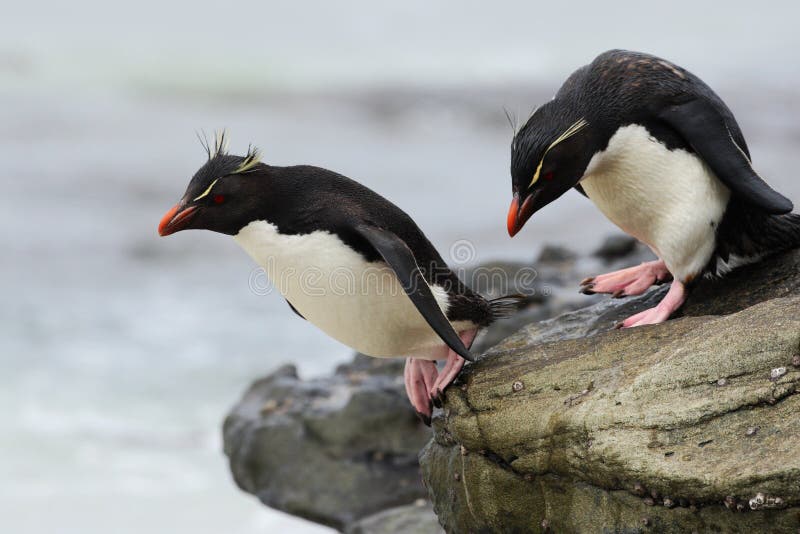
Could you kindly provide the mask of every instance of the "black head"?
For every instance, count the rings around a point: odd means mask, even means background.
[[[554,100],[539,108],[514,137],[511,148],[511,167],[513,199],[509,211],[507,221],[509,235],[513,237],[534,213],[560,196],[579,182],[596,148],[592,125],[587,118]]]
[[[251,147],[245,156],[227,155],[227,144],[224,132],[215,137],[214,147],[210,147],[207,142],[203,143],[208,155],[208,160],[193,176],[182,199],[164,215],[158,227],[159,235],[164,236],[186,229],[206,229],[235,236],[245,226],[257,218],[258,211],[263,210],[265,191],[269,189],[264,182],[268,179],[267,165],[260,163],[258,150]]]

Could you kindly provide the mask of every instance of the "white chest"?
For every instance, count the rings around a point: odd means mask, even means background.
[[[359,254],[344,244],[336,235],[321,231],[300,235],[281,235],[275,226],[265,221],[255,221],[240,231],[233,239],[265,270],[275,288],[309,321],[337,340],[365,354],[376,356],[407,356],[413,353],[425,356],[429,349],[441,347],[442,343],[411,302],[393,271],[382,262],[368,262]],[[432,290],[440,307],[446,312],[448,304],[447,294],[441,287],[433,286]]]
[[[664,260],[674,276],[682,280],[696,275],[706,265],[714,250],[716,229],[723,215],[731,194],[699,157],[684,150],[670,150],[651,136],[645,127],[638,125],[628,125],[618,130],[610,140],[607,149],[594,155],[580,183],[588,196],[607,217],[623,230],[650,246],[659,257]]]

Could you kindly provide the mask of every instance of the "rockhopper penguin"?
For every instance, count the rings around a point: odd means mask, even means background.
[[[513,237],[533,214],[574,187],[589,198],[614,224],[649,246],[660,259],[634,267],[586,279],[581,284],[583,293],[610,293],[616,297],[643,294],[652,284],[674,279],[668,293],[657,306],[626,319],[620,326],[626,327],[664,322],[686,299],[688,286],[701,275],[721,275],[739,264],[756,260],[767,254],[800,246],[800,215],[792,214],[792,202],[771,188],[753,169],[747,144],[733,115],[721,99],[699,78],[673,63],[647,54],[614,49],[598,56],[593,62],[573,72],[550,102],[539,107],[514,137],[511,149],[512,201],[507,220],[508,232]]]
[[[329,170],[311,166],[278,167],[261,163],[255,149],[242,156],[229,155],[223,133],[210,148],[207,143],[208,160],[195,174],[181,200],[165,214],[157,229],[162,237],[185,229],[205,229],[233,236],[236,242],[259,264],[296,313],[332,337],[362,353],[378,357],[406,356],[405,387],[411,403],[424,421],[430,423],[431,404],[460,371],[466,359],[472,361],[469,349],[479,329],[516,310],[523,300],[514,296],[488,301],[464,285],[409,216],[392,203],[361,184]],[[448,360],[440,375],[434,360]]]

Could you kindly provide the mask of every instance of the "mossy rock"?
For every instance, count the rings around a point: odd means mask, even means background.
[[[435,435],[420,455],[423,474],[439,520],[448,532],[797,532],[800,527],[800,396],[796,395],[800,379],[800,269],[800,252],[794,251],[737,271],[722,280],[703,280],[694,291],[679,317],[661,325],[614,331],[616,321],[657,301],[665,288],[626,302],[612,300],[523,329],[467,368],[457,384],[447,389],[443,415],[434,420]]]

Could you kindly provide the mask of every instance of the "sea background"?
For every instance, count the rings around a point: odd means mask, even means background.
[[[591,251],[613,228],[588,201],[572,191],[535,216],[512,242],[505,232],[505,215],[510,197],[509,148],[512,132],[504,108],[523,122],[537,105],[549,99],[567,75],[605,49],[621,47],[657,53],[699,74],[729,103],[745,132],[757,169],[778,189],[800,203],[800,184],[795,169],[800,156],[800,40],[798,3],[606,2],[355,2],[114,2],[50,0],[2,3],[0,26],[0,155],[3,199],[0,218],[2,304],[0,311],[0,529],[3,533],[310,533],[330,530],[268,509],[233,485],[220,444],[220,421],[250,383],[284,362],[296,362],[303,377],[323,375],[352,353],[292,314],[281,297],[253,288],[256,268],[227,236],[189,231],[162,240],[155,231],[160,217],[182,194],[187,181],[206,158],[194,133],[227,127],[235,153],[255,143],[270,164],[315,164],[339,171],[380,192],[410,213],[447,258],[452,244],[465,239],[473,243],[477,262],[501,258],[532,261],[545,243],[558,243],[579,251]]]

